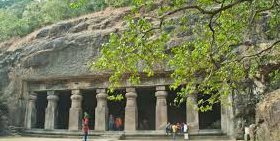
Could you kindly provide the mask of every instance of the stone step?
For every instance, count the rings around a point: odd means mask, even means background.
[[[160,139],[167,139],[172,140],[173,138],[173,136],[169,134],[170,135],[124,135],[124,139],[127,140],[143,140]],[[204,139],[210,140],[208,139],[215,140],[229,140],[229,137],[225,135],[189,135],[189,139],[192,140],[206,140]],[[178,134],[176,137],[176,139],[181,140],[185,139],[184,138],[184,134]]]
[[[99,139],[122,140],[149,140],[160,139],[164,140],[169,139],[167,140],[172,140],[173,138],[171,134],[167,135],[164,131],[90,131],[89,136],[90,138]],[[58,130],[49,130],[34,129],[30,130],[24,130],[19,134],[23,136],[34,137],[38,137],[57,138],[82,138],[83,135],[82,131],[78,131]],[[208,139],[215,140],[229,140],[229,137],[225,135],[219,130],[201,130],[196,134],[190,134],[189,137],[192,140],[210,140]],[[177,139],[182,140],[184,139],[184,134],[178,132]]]

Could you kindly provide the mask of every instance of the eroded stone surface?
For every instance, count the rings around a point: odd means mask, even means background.
[[[256,123],[257,127],[256,132],[256,138],[260,140],[261,141],[269,140],[274,141],[279,141],[280,139],[280,114],[280,89],[278,89],[268,94],[264,101],[260,103],[257,105],[256,116]]]

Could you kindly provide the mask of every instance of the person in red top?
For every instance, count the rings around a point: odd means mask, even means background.
[[[122,119],[119,117],[118,116],[115,120],[115,126],[117,131],[120,131],[122,126]]]
[[[89,116],[87,112],[84,113],[83,122],[83,127],[84,137],[84,141],[87,141],[89,128],[88,123],[89,125]]]

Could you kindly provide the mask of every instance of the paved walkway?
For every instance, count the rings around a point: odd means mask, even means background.
[[[20,137],[3,137],[1,138],[0,136],[0,141],[82,141],[82,139],[77,139],[61,138],[42,138]],[[91,139],[88,141],[116,141],[118,140],[110,139]],[[218,141],[216,140],[194,140],[197,141]],[[142,140],[121,140],[124,141],[144,141]],[[174,141],[172,140],[155,140],[158,141]],[[217,140],[220,141],[231,141],[229,140]],[[154,140],[143,140],[146,141],[156,141]],[[182,140],[175,140],[178,141],[184,141]]]

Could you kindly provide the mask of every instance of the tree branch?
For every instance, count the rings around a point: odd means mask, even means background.
[[[273,1],[270,7],[265,8],[257,10],[258,11],[255,11],[250,21],[251,25],[255,19],[255,18],[257,14],[265,11],[270,10],[276,6],[277,5],[276,0],[273,0]]]
[[[269,51],[274,48],[276,44],[280,43],[280,40],[275,41],[270,47],[269,47],[265,49],[260,51],[260,52],[250,55],[244,56],[237,60],[235,60],[239,62],[246,58],[250,58],[253,57],[258,56],[267,51]]]
[[[207,14],[214,15],[220,12],[231,8],[240,3],[251,1],[253,0],[238,0],[234,2],[222,7],[215,10],[206,10],[196,5],[192,6],[188,6],[190,5],[182,7],[169,12],[161,16],[160,19],[165,17],[176,13],[187,9],[195,9],[202,13],[203,14]]]
[[[216,62],[213,57],[212,50],[214,45],[215,39],[215,31],[213,27],[213,21],[214,15],[211,15],[211,17],[209,21],[209,24],[208,25],[212,33],[212,38],[210,46],[210,52],[209,56],[211,60],[211,61],[215,66],[218,70],[219,66]]]

